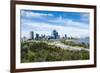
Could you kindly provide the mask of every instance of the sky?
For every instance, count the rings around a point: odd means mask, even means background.
[[[29,38],[30,35],[30,31],[34,31],[35,35],[37,32],[40,36],[42,34],[47,35],[51,35],[53,30],[57,30],[60,36],[62,37],[66,34],[68,35],[66,36],[73,37],[85,37],[89,36],[90,32],[89,34],[89,13],[83,12],[68,12],[52,11],[47,11],[31,10],[25,10],[21,9],[20,11],[20,15],[21,31],[21,37],[25,37],[24,36],[28,38]]]

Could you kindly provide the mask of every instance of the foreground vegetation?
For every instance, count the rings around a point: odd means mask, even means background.
[[[41,42],[21,42],[21,62],[38,62],[53,61],[57,61],[72,60],[84,60],[89,59],[89,52],[87,51],[82,51],[84,50],[78,51],[71,51],[63,49],[62,49],[59,47],[57,47],[53,45],[48,45],[47,43]]]

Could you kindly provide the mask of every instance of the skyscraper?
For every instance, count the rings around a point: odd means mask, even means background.
[[[58,32],[55,30],[53,30],[53,35],[54,39],[58,39],[59,37]]]
[[[34,39],[38,40],[39,39],[39,35],[40,34],[36,33],[36,38]]]
[[[34,32],[32,30],[30,33],[30,38],[31,40],[34,39]]]
[[[67,34],[65,34],[65,39],[67,39]]]

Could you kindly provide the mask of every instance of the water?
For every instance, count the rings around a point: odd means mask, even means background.
[[[77,39],[73,40],[74,42],[78,44],[78,43],[82,43],[89,44],[89,38],[80,38],[82,39]]]

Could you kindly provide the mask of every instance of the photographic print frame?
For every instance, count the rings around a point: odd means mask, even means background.
[[[35,71],[50,70],[68,69],[79,68],[85,68],[92,67],[96,67],[96,6],[90,5],[85,5],[69,4],[53,3],[38,2],[24,1],[11,1],[11,71],[12,73],[15,72],[20,72]],[[17,43],[21,41],[18,39],[16,39],[16,36],[20,38],[21,34],[20,28],[21,24],[20,19],[21,21],[19,14],[20,14],[20,10],[22,9],[37,10],[44,11],[42,10],[47,11],[58,11],[65,12],[63,11],[67,12],[64,10],[68,10],[73,12],[73,11],[77,12],[78,10],[79,9],[83,11],[84,12],[86,12],[87,9],[87,11],[90,10],[89,12],[90,12],[91,19],[90,21],[93,26],[92,27],[91,25],[92,29],[91,28],[89,29],[93,31],[90,31],[90,32],[93,37],[91,37],[92,39],[91,38],[92,42],[92,45],[91,44],[90,47],[92,46],[92,48],[93,48],[91,54],[90,52],[90,56],[93,58],[91,59],[92,61],[90,64],[87,60],[87,63],[80,63],[80,61],[74,61],[76,62],[69,61],[67,64],[66,61],[56,62],[57,63],[53,62],[49,62],[33,63],[35,64],[31,63],[29,64],[28,62],[28,65],[24,63],[23,65],[19,65],[18,62],[20,62],[20,60],[19,56],[22,55],[19,53],[21,52],[16,49],[16,48],[20,47],[20,43]],[[68,65],[68,63],[71,64],[72,62],[72,65]],[[31,9],[34,8],[36,9]],[[76,7],[76,11],[75,9]],[[18,23],[18,27],[17,25]],[[92,11],[94,12],[91,12]],[[79,63],[81,64],[78,64]]]

